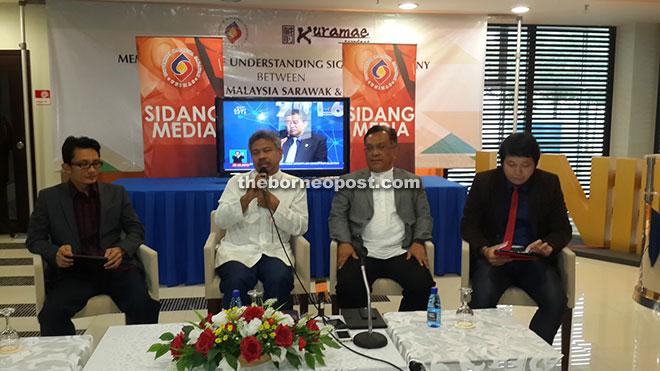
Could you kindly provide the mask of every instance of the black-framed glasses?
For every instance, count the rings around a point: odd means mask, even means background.
[[[103,166],[104,162],[99,160],[99,161],[88,162],[86,161],[73,163],[70,163],[71,166],[75,166],[80,168],[84,170],[88,170],[90,167],[94,167],[95,169],[99,169]]]

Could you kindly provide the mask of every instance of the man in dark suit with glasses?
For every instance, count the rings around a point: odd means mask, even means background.
[[[46,296],[43,308],[38,315],[42,336],[74,335],[76,330],[70,319],[84,307],[91,297],[101,294],[108,294],[127,317],[127,322],[136,324],[157,323],[160,304],[151,298],[147,289],[142,265],[136,255],[140,245],[144,242],[144,229],[133,208],[123,186],[97,182],[103,163],[100,159],[100,145],[95,139],[69,136],[62,145],[63,170],[69,177],[69,181],[40,191],[34,210],[29,221],[26,244],[31,253],[40,254],[46,264]],[[73,254],[108,258],[102,267],[94,268],[73,262]]]

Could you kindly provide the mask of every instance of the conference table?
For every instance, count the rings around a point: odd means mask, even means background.
[[[121,326],[109,327],[85,367],[84,371],[124,371],[177,370],[169,352],[158,359],[154,359],[155,353],[147,353],[147,349],[154,343],[164,343],[158,338],[163,332],[179,333],[184,324],[178,323],[164,324]],[[394,368],[377,360],[382,359],[394,364],[401,369],[408,369],[394,343],[390,340],[385,348],[368,350],[355,347],[351,342],[346,345],[376,359],[374,360],[361,357],[344,348],[336,349],[326,347],[324,360],[327,366],[316,366],[317,371],[361,370],[366,371],[380,371]],[[282,362],[278,370],[271,361],[264,364],[248,368],[253,371],[292,371],[296,369],[288,362]],[[232,370],[227,364],[219,370]],[[302,369],[310,370],[303,362]],[[386,336],[385,330],[377,330]]]
[[[203,247],[210,230],[210,212],[217,208],[218,202],[229,178],[120,178],[113,183],[125,186],[136,211],[145,228],[145,243],[158,252],[160,284],[169,286],[198,284],[203,282]],[[459,227],[467,191],[466,187],[437,176],[422,176],[422,182],[427,194],[434,223],[432,240],[435,245],[435,274],[460,273],[461,241]],[[329,277],[329,233],[327,221],[335,189],[321,188],[307,188],[309,219],[308,231],[303,235],[310,243],[310,272],[313,277]]]
[[[383,316],[388,325],[387,332],[401,352],[406,363],[413,361],[423,364],[426,370],[450,371],[493,370],[548,371],[557,367],[562,355],[524,325],[513,318],[510,313],[502,309],[474,309],[474,328],[466,329],[455,327],[456,315],[455,310],[443,310],[441,326],[437,328],[428,327],[426,321],[426,312],[389,312]]]
[[[0,370],[7,371],[46,370],[71,370],[75,371],[82,370],[88,360],[92,354],[93,346],[93,338],[89,335],[78,335],[72,336],[30,337],[26,337],[19,339],[19,344],[23,349],[15,353],[7,354],[0,354]]]

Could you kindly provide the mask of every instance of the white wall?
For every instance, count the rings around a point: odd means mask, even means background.
[[[50,77],[46,9],[45,5],[27,5],[26,10],[26,40],[28,49],[30,53],[31,85],[30,99],[33,103],[34,90],[50,89]],[[59,165],[53,161],[51,114],[51,106],[33,105],[33,122],[35,142],[33,144],[35,151],[33,162],[36,166],[36,172],[37,190],[60,182]],[[0,4],[0,49],[9,50],[19,50],[20,36],[19,5],[15,4]]]
[[[653,146],[655,127],[660,61],[660,24],[648,24],[637,23],[617,27],[617,33],[611,134],[610,157],[627,157],[638,158],[653,152]]]
[[[639,157],[652,152],[653,144],[658,86],[658,76],[660,56],[660,24],[630,24],[618,27],[615,63],[615,78],[610,155],[617,157]],[[50,89],[50,79],[46,9],[45,5],[28,5],[26,9],[26,33],[28,48],[31,54],[31,69],[32,89]],[[59,164],[52,159],[53,148],[52,137],[53,131],[50,106],[33,106],[35,137],[35,159],[38,190],[60,182]],[[14,4],[0,4],[0,49],[17,49],[20,41],[19,24],[19,7]]]

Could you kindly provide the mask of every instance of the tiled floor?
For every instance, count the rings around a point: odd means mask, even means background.
[[[616,371],[625,371],[629,370],[646,371],[660,370],[660,313],[643,308],[632,300],[633,289],[639,277],[639,268],[583,258],[577,258],[577,305],[574,311],[572,335],[571,370]],[[3,242],[23,242],[25,236],[19,236],[13,240],[6,236],[0,236],[0,306],[10,304],[34,303],[34,289],[30,284],[33,274],[31,265],[23,265],[31,255],[24,249],[13,249],[1,248]],[[123,324],[124,319],[121,313],[73,320],[77,327],[94,336],[97,344],[109,326]],[[443,303],[443,309],[454,309],[458,307],[460,278],[454,275],[435,277]],[[161,287],[160,292],[161,298],[199,298],[205,296],[202,284],[197,286]],[[179,322],[197,319],[191,310],[164,310],[160,316],[160,322]],[[26,335],[39,329],[36,317],[12,317],[11,325]],[[530,307],[507,307],[518,320],[528,323],[536,308]],[[390,301],[374,303],[381,313],[396,310],[401,297],[389,297]],[[177,301],[169,301],[170,309],[176,309]],[[559,349],[560,340],[559,333],[555,340],[555,347]],[[192,299],[186,302],[199,307],[197,300]],[[11,259],[12,265],[3,264],[4,259]],[[24,277],[17,281],[8,277]]]

